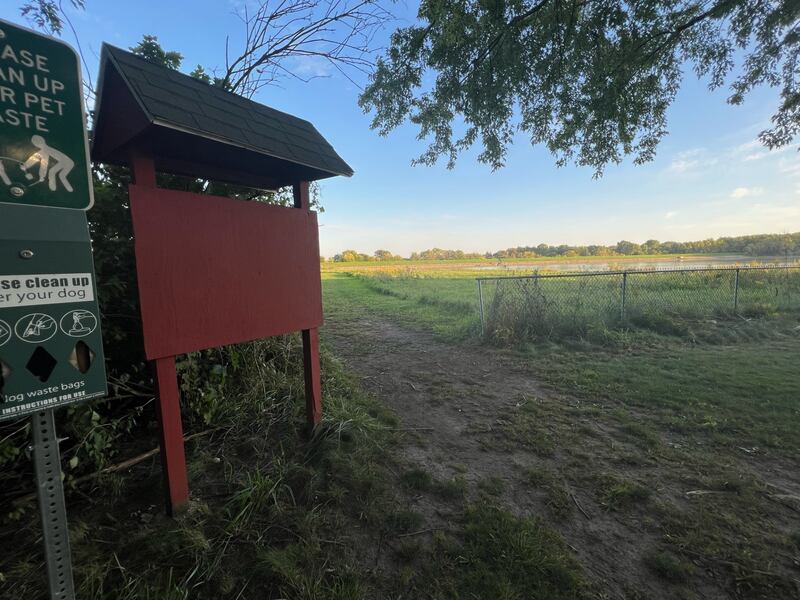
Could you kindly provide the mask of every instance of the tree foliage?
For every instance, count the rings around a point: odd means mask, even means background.
[[[182,63],[184,57],[180,52],[174,51],[167,51],[159,44],[157,36],[148,35],[144,35],[142,39],[137,45],[130,48],[131,52],[159,65],[175,70],[179,69]],[[203,72],[201,67],[197,67],[200,71],[201,77],[206,83],[210,82],[202,77]]]
[[[53,0],[31,0],[24,3],[20,10],[21,15],[24,17],[36,27],[57,35],[61,33],[65,19],[62,2]],[[69,0],[69,3],[75,8],[83,8],[86,0]]]
[[[478,159],[496,168],[503,166],[509,144],[520,130],[535,144],[545,144],[560,166],[570,162],[594,168],[598,176],[606,166],[632,154],[636,163],[650,161],[667,130],[666,112],[678,92],[686,68],[707,79],[711,89],[729,84],[729,103],[738,104],[758,85],[778,87],[781,95],[772,119],[772,127],[759,136],[770,149],[791,143],[800,129],[800,3],[796,0],[496,0],[422,0],[418,14],[419,23],[397,30],[360,99],[361,107],[374,113],[373,127],[384,135],[407,120],[419,127],[419,138],[431,140],[427,149],[415,162],[430,164],[445,156],[451,168],[460,152],[480,141],[483,151]]]
[[[751,256],[795,258],[800,257],[800,232],[780,234],[762,234],[681,242],[650,239],[641,244],[625,240],[613,245],[550,245],[542,243],[535,246],[518,246],[484,254],[436,248],[411,253],[407,260],[456,260],[554,257],[600,256],[617,256],[651,254],[695,254],[714,253],[741,254]],[[377,250],[372,256],[352,250],[347,250],[333,257],[333,262],[358,262],[388,260],[406,260],[385,250]]]
[[[741,254],[751,256],[767,256],[796,257],[800,256],[800,232],[783,234],[762,234],[680,242],[674,241],[659,241],[652,238],[641,244],[623,240],[614,245],[594,245],[576,246],[564,245],[552,246],[544,244],[511,248],[487,254],[487,258],[526,258],[540,256],[604,256],[650,254],[695,254],[718,253]]]

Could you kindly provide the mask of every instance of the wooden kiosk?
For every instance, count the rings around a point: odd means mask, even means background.
[[[350,176],[354,173],[310,123],[212,86],[119,49],[103,45],[92,148],[93,161],[130,166],[133,178],[130,192],[141,315],[146,358],[154,363],[161,434],[161,452],[169,513],[179,511],[189,500],[175,355],[302,330],[307,416],[311,428],[322,418],[317,328],[323,323],[317,214],[309,208],[309,182],[338,175]],[[294,186],[294,208],[157,188],[156,171],[206,179],[265,190]]]

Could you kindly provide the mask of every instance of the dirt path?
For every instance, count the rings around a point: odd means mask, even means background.
[[[478,346],[445,344],[426,332],[412,331],[369,314],[356,325],[335,315],[330,316],[323,332],[324,340],[351,371],[362,377],[365,387],[396,412],[405,428],[413,431],[403,449],[408,468],[423,468],[440,481],[462,476],[467,480],[470,497],[475,497],[483,482],[501,483],[498,501],[519,516],[541,516],[563,535],[603,598],[672,598],[675,590],[666,590],[642,567],[642,554],[657,540],[644,526],[645,514],[634,510],[623,515],[603,509],[590,485],[583,487],[574,481],[552,487],[548,481],[532,482],[530,473],[543,469],[559,475],[562,469],[602,469],[602,463],[621,448],[614,435],[584,416],[575,416],[575,401],[540,385],[508,355]],[[447,510],[421,499],[414,508],[434,520],[446,518]],[[560,444],[558,437],[579,429],[581,444]],[[704,598],[726,598],[718,589],[701,590]],[[522,430],[517,429],[522,414],[530,426]],[[564,446],[581,446],[565,452]]]

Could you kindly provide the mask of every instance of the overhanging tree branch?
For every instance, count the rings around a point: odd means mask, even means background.
[[[419,127],[419,136],[430,144],[416,162],[430,164],[444,156],[451,167],[459,153],[479,141],[484,148],[478,159],[496,168],[503,166],[507,148],[519,130],[526,132],[533,144],[544,144],[560,165],[570,162],[593,167],[598,176],[605,166],[632,154],[635,163],[651,161],[660,140],[667,132],[667,111],[682,83],[687,64],[700,76],[709,76],[712,89],[721,86],[739,64],[730,86],[729,103],[738,103],[756,86],[767,84],[781,89],[771,128],[760,135],[769,148],[791,143],[800,132],[800,110],[795,100],[800,89],[800,35],[795,33],[800,22],[800,4],[794,0],[602,0],[522,0],[512,3],[461,3],[454,0],[427,0],[420,5],[419,22],[394,33],[390,49],[380,61],[360,99],[361,107],[374,113],[372,125],[384,135],[407,120]]]
[[[231,59],[229,40],[226,40],[226,69],[219,83],[224,87],[246,96],[252,96],[262,87],[282,77],[294,77],[305,80],[321,75],[314,72],[315,64],[300,66],[313,72],[307,77],[292,61],[322,61],[348,76],[349,70],[367,73],[373,65],[374,35],[393,16],[375,0],[263,0],[253,14],[246,7],[240,16],[245,28],[244,45],[237,57]]]

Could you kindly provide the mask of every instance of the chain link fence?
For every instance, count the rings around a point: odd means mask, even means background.
[[[670,319],[723,318],[736,315],[751,317],[796,311],[800,313],[800,265],[779,266],[659,270],[545,274],[520,277],[485,277],[477,279],[482,333],[494,337],[514,339],[582,335],[595,326],[611,327],[624,322],[645,325],[652,323],[668,324]]]

